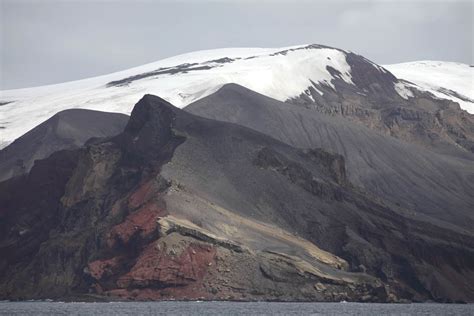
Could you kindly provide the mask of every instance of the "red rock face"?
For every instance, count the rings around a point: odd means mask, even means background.
[[[179,254],[175,254],[172,250],[160,249],[154,241],[145,247],[130,270],[124,274],[117,277],[116,288],[108,288],[101,280],[111,276],[119,271],[124,262],[123,257],[116,257],[105,260],[98,260],[88,264],[90,275],[98,281],[91,287],[99,294],[105,294],[126,299],[153,300],[167,298],[196,299],[211,298],[203,286],[203,282],[208,270],[216,266],[216,249],[210,245],[195,243],[188,244]]]
[[[157,206],[155,202],[151,201],[136,211],[127,216],[124,222],[118,225],[114,226],[109,234],[107,241],[107,245],[111,248],[115,248],[117,241],[127,245],[133,236],[139,235],[143,239],[148,237],[159,228],[157,222],[160,217],[166,214],[166,212]]]
[[[122,288],[126,288],[130,286],[146,287],[153,286],[161,287],[174,286],[186,286],[203,279],[209,267],[213,265],[215,254],[215,249],[210,246],[198,244],[191,244],[183,250],[181,254],[175,255],[167,253],[166,250],[157,249],[156,245],[152,243],[141,253],[136,263],[128,273],[118,279],[117,285]]]
[[[129,198],[128,203],[129,209],[133,210],[137,208],[154,197],[158,192],[154,185],[153,180],[151,180],[141,185],[139,189],[134,192]]]
[[[132,211],[122,223],[113,227],[108,235],[107,242],[108,247],[113,248],[117,245],[117,242],[127,245],[130,241],[132,237],[138,235],[142,240],[152,236],[153,233],[157,231],[158,227],[157,220],[168,213],[157,205],[157,198],[159,194],[157,189],[154,184],[152,179],[144,184],[137,190],[131,194],[128,200],[128,208]]]
[[[103,278],[105,276],[112,275],[122,259],[122,257],[115,257],[110,259],[104,260],[98,260],[88,263],[88,267],[90,274],[94,279],[99,280]]]
[[[216,249],[211,245],[183,240],[171,246],[164,243],[158,243],[156,238],[159,229],[158,220],[168,213],[164,208],[159,207],[159,191],[152,179],[145,183],[132,193],[128,199],[126,206],[131,212],[122,223],[112,227],[107,237],[107,246],[112,250],[120,246],[130,246],[138,250],[137,257],[128,257],[118,256],[107,259],[93,261],[88,264],[89,275],[97,281],[91,286],[96,293],[116,296],[126,299],[152,300],[175,297],[193,299],[209,298],[209,294],[203,286],[203,281],[209,269],[215,267]]]

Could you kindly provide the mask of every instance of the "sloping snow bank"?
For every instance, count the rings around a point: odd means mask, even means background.
[[[384,67],[394,74],[397,78],[409,81],[417,85],[422,90],[430,92],[435,96],[439,98],[449,99],[460,104],[461,108],[474,115],[474,67],[462,63],[431,61],[418,61],[412,62],[389,65],[384,65]],[[452,90],[457,94],[453,94],[446,90]]]

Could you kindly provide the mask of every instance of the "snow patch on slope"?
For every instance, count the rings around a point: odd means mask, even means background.
[[[236,83],[260,93],[282,101],[299,95],[315,82],[332,86],[332,76],[326,68],[329,66],[339,71],[343,80],[352,84],[350,70],[344,51],[315,45],[268,49],[264,48],[233,48],[202,51],[180,55],[153,63],[108,75],[77,81],[34,88],[0,91],[0,131],[0,143],[4,146],[58,112],[70,108],[81,108],[129,114],[137,101],[145,94],[155,94],[182,108],[196,100],[211,94],[227,83]]]
[[[414,96],[413,95],[413,94],[409,87],[410,87],[410,85],[404,82],[400,81],[395,84],[394,87],[397,92],[402,98],[407,99]]]
[[[418,61],[384,66],[398,78],[412,82],[421,90],[430,92],[436,97],[443,99],[449,99],[460,104],[461,108],[470,113],[474,113],[474,67],[460,63],[432,61]]]

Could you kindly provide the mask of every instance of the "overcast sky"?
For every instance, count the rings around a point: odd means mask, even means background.
[[[1,65],[0,89],[28,87],[74,80],[118,71],[178,54],[197,50],[228,47],[277,47],[310,43],[324,44],[354,51],[380,64],[428,59],[473,63],[473,1],[343,1],[289,0],[283,1],[231,0],[209,1],[188,0],[174,1],[100,1],[0,0],[1,39],[0,43]]]

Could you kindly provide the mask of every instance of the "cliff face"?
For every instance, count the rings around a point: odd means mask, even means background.
[[[145,96],[136,106],[123,133],[110,139],[97,140],[78,150],[57,152],[48,158],[37,162],[29,174],[0,183],[1,253],[0,296],[4,299],[53,298],[136,299],[194,299],[360,301],[438,300],[443,301],[473,301],[473,293],[469,285],[474,279],[474,240],[470,232],[425,220],[410,211],[383,201],[353,185],[347,177],[344,157],[319,149],[297,149],[267,136],[237,125],[201,118],[177,109],[158,97]]]

